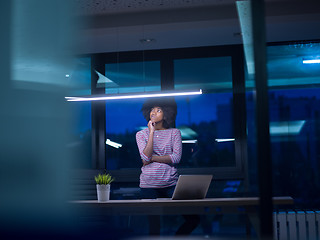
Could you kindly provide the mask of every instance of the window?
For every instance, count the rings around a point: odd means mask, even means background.
[[[219,92],[224,91],[228,91],[232,92],[232,75],[231,56],[224,57],[199,58],[185,59],[174,60],[174,77],[175,89],[198,89],[200,88],[209,91]]]
[[[320,91],[319,84],[320,72],[319,63],[311,64],[305,64],[303,60],[312,60],[317,58],[320,54],[320,43],[301,43],[297,44],[292,44],[268,47],[268,72],[270,124],[271,148],[271,153],[273,165],[274,194],[290,195],[302,204],[315,205],[317,201],[311,199],[319,199],[319,191],[320,187],[318,183],[320,161],[319,157],[320,121]]]
[[[177,99],[178,107],[178,113],[176,125],[181,130],[183,139],[183,153],[180,167],[200,167],[204,168],[213,167],[235,167],[235,153],[233,125],[233,113],[232,74],[231,57],[213,57],[211,58],[203,58],[181,59],[174,61],[174,70],[175,76],[174,80],[176,89],[197,89],[201,88],[210,93],[194,97],[181,98]]]
[[[141,61],[139,62],[133,62],[111,63],[105,65],[105,75],[107,78],[107,82],[103,85],[102,85],[105,89],[105,93],[109,94],[116,93],[140,92],[153,91],[160,91],[160,61]]]
[[[304,64],[302,60],[311,59],[320,55],[320,43],[300,43],[298,44],[275,45],[267,47],[268,65],[269,107],[271,152],[273,175],[273,189],[274,195],[285,195],[292,196],[298,205],[310,207],[319,203],[314,199],[319,199],[319,186],[318,182],[319,174],[319,162],[320,116],[320,92],[319,85],[320,71],[319,64]],[[256,167],[253,159],[255,159],[255,138],[254,93],[249,91],[247,94],[248,144],[248,149],[252,186],[257,187],[255,183],[256,177]]]
[[[141,109],[144,99],[129,99],[127,100],[122,100],[106,102],[106,163],[107,169],[113,170],[114,169],[139,168],[141,167],[141,161],[136,142],[135,133],[148,125],[142,114]],[[145,61],[143,62],[129,62],[106,64],[105,66],[106,76],[109,80],[109,85],[104,86],[106,93],[124,93],[135,92],[160,91],[160,61]],[[121,145],[115,145],[112,143],[121,144]]]
[[[141,109],[144,99],[130,99],[129,101],[125,100],[122,100],[106,102],[106,141],[112,141],[106,144],[106,163],[107,169],[113,170],[114,169],[137,168],[141,168],[141,161],[136,142],[135,136],[137,131],[141,130],[142,127],[146,127],[147,123],[142,114]],[[111,143],[121,144],[121,147],[118,146]]]
[[[245,98],[239,101],[239,94],[235,94],[239,88],[239,84],[243,84],[242,92],[244,92],[244,77],[241,70],[242,58],[242,46],[230,47],[209,47],[197,48],[147,51],[143,62],[141,52],[121,52],[121,59],[117,54],[111,53],[94,56],[92,68],[102,71],[94,92],[110,94],[157,91],[161,89],[192,90],[201,88],[205,94],[199,96],[175,97],[178,105],[178,113],[175,126],[181,130],[183,141],[183,149],[182,158],[178,168],[181,174],[197,173],[201,174],[208,173],[214,174],[216,179],[245,179],[243,166],[247,156],[240,151],[247,150],[240,145],[247,138],[240,138],[242,128],[245,121],[238,116],[241,111],[238,102],[245,103]],[[97,168],[107,168],[123,182],[137,182],[139,178],[141,163],[135,136],[138,131],[148,126],[140,111],[145,99],[124,99],[108,101],[99,103],[99,108],[93,110],[93,116],[96,116],[99,129],[95,129],[95,153],[99,153],[96,158]],[[105,127],[105,142],[102,142],[100,127]],[[103,115],[104,121],[98,121]]]

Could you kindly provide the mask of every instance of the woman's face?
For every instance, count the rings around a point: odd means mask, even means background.
[[[163,108],[159,107],[156,106],[152,108],[150,112],[150,120],[153,122],[157,122],[155,123],[162,121],[164,116],[164,114],[162,109]]]

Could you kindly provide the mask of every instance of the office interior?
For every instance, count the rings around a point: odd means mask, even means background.
[[[273,196],[291,196],[295,204],[279,207],[266,205],[266,211],[257,208],[258,221],[274,222],[273,213],[296,211],[319,211],[320,203],[320,139],[320,32],[320,2],[313,0],[267,0],[263,1],[207,0],[122,0],[81,0],[75,1],[5,0],[0,2],[1,20],[1,106],[0,207],[1,231],[8,240],[15,236],[21,239],[38,238],[66,239],[100,237],[104,239],[143,239],[148,237],[146,216],[103,216],[79,218],[67,202],[74,200],[97,200],[94,178],[95,174],[108,172],[116,179],[111,186],[111,199],[139,199],[139,179],[141,164],[135,137],[136,132],[147,126],[140,110],[145,98],[98,101],[69,102],[65,97],[146,93],[166,91],[202,91],[202,95],[174,97],[179,108],[175,125],[182,133],[183,153],[178,169],[179,174],[213,174],[207,198],[261,197],[267,201]],[[249,236],[247,219],[241,214],[203,215],[199,225],[189,238],[199,239],[260,239],[259,232],[249,224]],[[172,238],[182,216],[162,216],[161,236],[166,239]]]

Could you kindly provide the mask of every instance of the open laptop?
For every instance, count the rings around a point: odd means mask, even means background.
[[[213,176],[211,175],[180,175],[173,194],[172,199],[173,200],[179,200],[198,199],[203,199],[205,198],[207,193]]]

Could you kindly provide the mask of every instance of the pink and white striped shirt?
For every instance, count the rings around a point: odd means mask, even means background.
[[[140,188],[162,188],[172,186],[176,184],[178,177],[177,170],[175,165],[179,163],[181,158],[182,152],[182,146],[181,133],[179,129],[173,128],[162,130],[157,130],[154,132],[153,147],[153,155],[163,156],[168,155],[170,156],[173,164],[171,165],[163,163],[155,162],[146,165],[141,168],[140,183]],[[147,128],[136,133],[136,139],[141,158],[146,161],[150,161],[151,157],[149,158],[142,152],[145,148],[149,137],[149,129]]]

